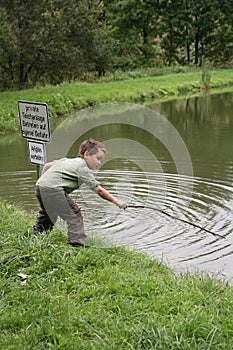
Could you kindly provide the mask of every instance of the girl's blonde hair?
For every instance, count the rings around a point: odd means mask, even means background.
[[[106,150],[103,144],[100,142],[92,138],[89,138],[89,139],[82,142],[79,148],[78,153],[78,157],[84,158],[84,154],[87,150],[88,151],[90,155],[96,154],[99,150],[102,150],[105,154],[106,152]]]

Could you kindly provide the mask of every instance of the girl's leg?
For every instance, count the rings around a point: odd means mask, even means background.
[[[40,190],[38,186],[36,189],[36,195],[38,200],[40,204],[40,207],[38,217],[37,217],[35,225],[33,227],[35,233],[39,233],[44,231],[49,232],[51,231],[57,219],[57,217],[55,214],[51,219],[51,214],[50,217],[47,213],[42,200]]]
[[[52,228],[56,221],[58,216],[67,222],[68,228],[68,243],[72,245],[84,245],[87,238],[84,228],[83,219],[81,212],[81,210],[75,202],[62,190],[50,190],[41,188],[37,190],[37,197],[40,202],[41,206],[40,214],[39,214],[36,225],[34,227],[39,229],[46,226],[47,230],[52,229]]]
[[[64,219],[66,220],[68,227],[68,244],[75,245],[83,245],[85,242],[87,238],[84,227],[83,217],[81,213],[81,208],[71,199],[69,195],[65,194],[66,199],[68,204],[71,209],[71,214],[65,214]]]
[[[39,233],[44,231],[49,232],[51,231],[54,225],[47,214],[47,213],[45,209],[41,207],[39,210],[39,213],[37,218],[36,221],[35,225],[33,227],[35,233]]]

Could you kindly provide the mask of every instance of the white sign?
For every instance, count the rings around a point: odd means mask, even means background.
[[[45,142],[50,142],[50,130],[47,104],[43,103],[30,102],[22,101],[18,101],[18,106],[19,114],[21,129],[22,136],[25,138],[32,139]]]
[[[44,165],[46,162],[46,155],[45,144],[40,142],[32,141],[28,140],[28,145],[29,159],[30,163],[40,165]]]

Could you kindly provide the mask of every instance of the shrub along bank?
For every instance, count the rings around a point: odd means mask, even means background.
[[[141,253],[130,251],[120,247],[109,247],[103,242],[93,241],[95,248],[74,249],[66,244],[66,235],[57,229],[49,235],[34,236],[31,231],[33,217],[16,207],[0,203],[1,213],[0,223],[1,239],[1,254],[0,259],[1,269],[0,348],[25,350],[30,349],[109,350],[138,349],[177,349],[204,350],[208,349],[225,350],[232,349],[233,329],[233,288],[226,283],[207,276],[183,274],[177,275],[169,268]]]

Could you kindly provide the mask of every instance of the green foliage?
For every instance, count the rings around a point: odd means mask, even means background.
[[[213,64],[228,66],[232,64],[233,49],[232,42],[232,5],[230,0],[210,0],[203,2],[197,2],[190,0],[160,1],[112,0],[95,0],[91,1],[81,0],[42,0],[38,1],[0,0],[0,89],[20,89],[49,84],[55,85],[63,82],[89,78],[93,76],[102,77],[108,73],[117,70],[136,70],[143,67],[158,68],[163,66],[184,65],[202,65],[203,56]]]
[[[151,59],[153,59],[154,63],[161,63],[155,60],[157,53],[157,49],[153,42],[158,32],[156,25],[156,22],[158,15],[156,8],[156,2],[131,0],[124,0],[120,1],[105,1],[107,16],[106,15],[107,22],[111,24],[112,28],[112,36],[116,39],[118,44],[116,47],[115,54],[116,58],[115,67],[119,66],[124,69],[134,69],[141,66],[148,66]]]
[[[221,32],[224,37],[224,44],[228,43],[231,46],[225,49],[222,44],[223,54],[226,50],[227,55],[224,59],[230,63],[230,51],[232,55],[231,35],[224,35],[222,28],[223,25],[228,32],[232,32],[232,14],[232,10],[230,5],[230,1],[225,0],[223,5],[219,0],[210,0],[203,2],[197,2],[190,0],[180,1],[182,0],[169,1],[165,0],[159,1],[145,1],[124,0],[120,1],[105,1],[108,16],[107,19],[113,27],[112,32],[112,36],[118,40],[118,51],[116,51],[117,63],[121,68],[130,69],[140,66],[149,66],[151,58],[157,58],[157,64],[166,64],[170,66],[178,63],[181,65],[187,64],[202,65],[202,59],[204,56],[216,63],[214,49],[219,46],[219,33]],[[222,19],[226,19],[225,23]]]
[[[34,1],[22,1],[14,0],[10,2],[0,1],[0,7],[6,15],[4,19],[5,27],[9,28],[12,39],[2,52],[3,62],[1,69],[3,74],[10,78],[2,83],[2,88],[10,88],[14,87],[20,89],[31,86],[35,86],[38,82],[48,84],[56,84],[66,80],[76,79],[86,71],[95,69],[102,72],[103,68],[95,65],[96,64],[105,66],[108,61],[108,54],[107,45],[104,46],[104,35],[101,34],[102,30],[98,25],[98,18],[100,10],[98,1],[87,2],[85,1],[65,1],[55,0],[49,1],[41,0],[40,2]],[[104,47],[105,53],[97,52],[97,48]],[[8,36],[4,31],[4,38]]]
[[[208,349],[229,350],[232,346],[232,324],[233,290],[231,286],[208,276],[183,274],[178,276],[169,268],[143,254],[118,247],[111,247],[100,241],[93,241],[95,248],[74,249],[66,244],[66,235],[56,229],[49,235],[34,236],[31,231],[33,217],[18,208],[0,202],[1,216],[0,220],[1,240],[0,244],[1,252],[0,263],[1,289],[0,328],[1,332],[0,345],[2,349],[17,349],[21,350],[38,349],[93,349],[97,350],[122,349],[192,349],[200,350]]]

